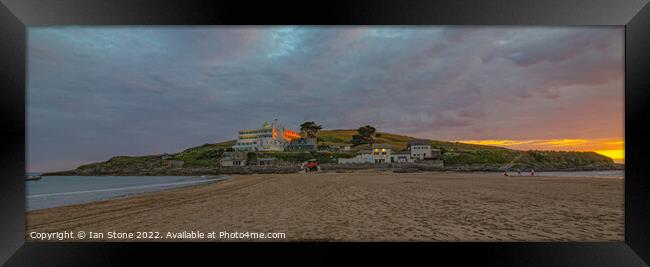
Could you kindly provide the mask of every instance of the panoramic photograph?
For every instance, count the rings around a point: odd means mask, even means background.
[[[37,242],[133,241],[138,242],[193,241],[285,242],[290,241],[624,241],[624,27],[423,26],[51,26],[27,28],[26,146],[26,240]]]

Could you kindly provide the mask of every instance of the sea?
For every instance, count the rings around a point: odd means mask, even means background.
[[[222,176],[42,176],[41,180],[30,180],[26,181],[26,207],[27,211],[85,203],[121,197],[148,192],[193,185],[210,182],[223,180],[228,177]]]

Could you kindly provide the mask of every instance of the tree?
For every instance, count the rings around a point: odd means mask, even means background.
[[[360,145],[363,144],[372,144],[374,140],[373,137],[374,135],[375,137],[376,129],[370,125],[366,125],[357,129],[358,134],[352,136],[352,140],[351,141],[354,146]]]
[[[374,134],[375,136],[376,130],[373,126],[367,125],[366,126],[360,127],[357,131],[362,137],[366,139],[371,143],[372,143],[373,139]]]
[[[322,127],[321,125],[317,125],[314,121],[309,121],[300,125],[301,133],[302,133],[308,136],[306,137],[312,138],[316,138],[316,133],[323,128]]]

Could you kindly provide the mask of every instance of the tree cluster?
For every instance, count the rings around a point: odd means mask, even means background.
[[[356,146],[364,144],[373,144],[374,140],[374,136],[376,136],[376,129],[370,125],[366,125],[361,127],[357,129],[357,134],[353,135],[352,138],[351,142],[353,146]]]

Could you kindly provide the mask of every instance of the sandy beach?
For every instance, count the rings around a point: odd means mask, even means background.
[[[215,232],[279,232],[287,234],[285,239],[252,239],[256,241],[622,241],[624,237],[623,180],[602,178],[516,177],[506,177],[499,173],[461,173],[445,172],[393,173],[372,170],[343,173],[233,175],[230,180],[85,204],[39,210],[27,213],[27,239],[31,240],[29,232],[89,231],[102,233],[112,231],[124,232],[155,231],[162,233],[188,231]],[[229,239],[221,241],[237,241],[250,239]]]

